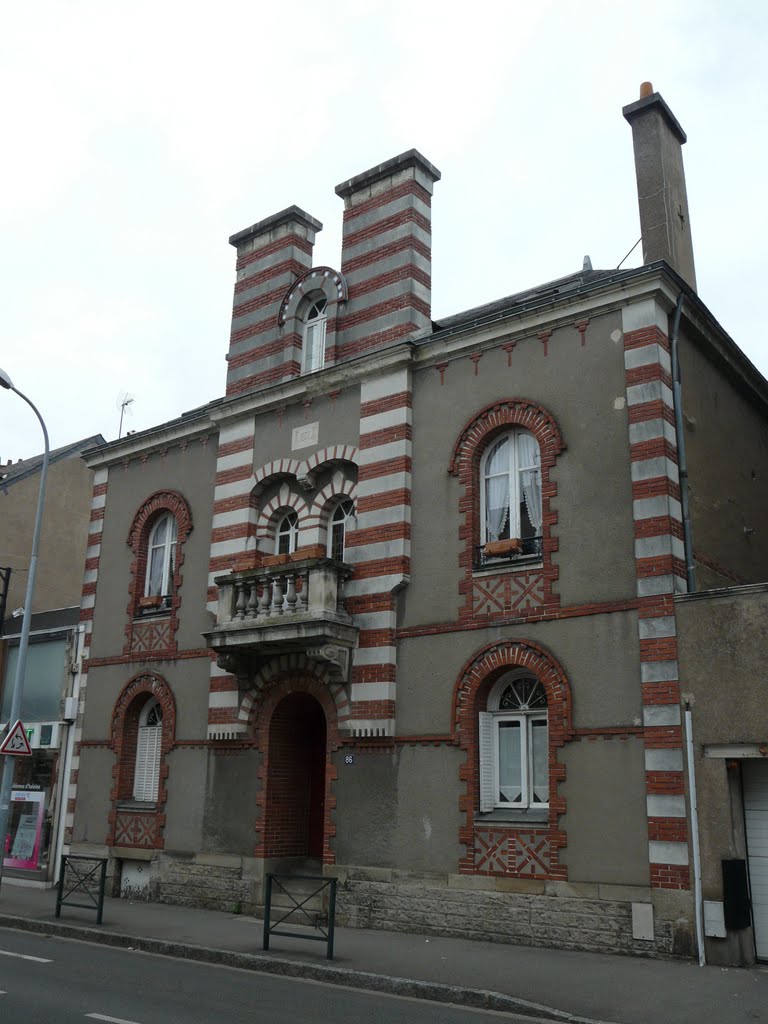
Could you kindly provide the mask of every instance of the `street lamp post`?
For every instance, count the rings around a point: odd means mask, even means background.
[[[0,387],[14,392],[35,412],[43,432],[45,445],[40,478],[38,498],[27,584],[21,633],[9,720],[9,724],[14,723],[20,716],[31,622],[33,598],[49,459],[49,441],[47,429],[41,414],[31,400],[14,386],[9,376],[0,368]],[[2,777],[0,785],[0,881],[1,885],[6,840],[9,824],[11,798],[15,765],[15,756],[5,754]]]

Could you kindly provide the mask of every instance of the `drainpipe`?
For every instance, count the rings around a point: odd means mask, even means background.
[[[689,782],[690,814],[691,822],[694,880],[695,918],[699,966],[705,966],[706,962],[705,955],[702,912],[702,891],[700,850],[694,756],[690,703],[686,700],[685,707],[686,751]]]
[[[680,292],[675,308],[670,339],[675,426],[678,456],[682,517],[687,588],[688,593],[696,592],[696,578],[691,525],[687,462],[683,421],[681,384],[678,345],[678,336],[684,293]]]
[[[63,750],[63,764],[60,777],[61,795],[58,809],[56,835],[54,868],[52,878],[53,883],[57,884],[61,861],[61,856],[64,851],[64,843],[70,786],[70,776],[74,750],[76,721],[67,725],[66,746],[62,744]],[[72,663],[75,667],[72,672],[71,696],[79,700],[82,669],[82,661],[85,637],[85,625],[80,623],[74,637],[75,649]]]

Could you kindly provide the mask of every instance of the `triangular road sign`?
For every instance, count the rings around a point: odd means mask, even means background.
[[[27,735],[21,720],[17,720],[10,730],[8,734],[0,747],[0,754],[5,754],[15,756],[32,756],[32,752]]]

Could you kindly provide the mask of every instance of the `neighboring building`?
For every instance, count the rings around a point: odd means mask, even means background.
[[[34,598],[33,612],[70,607],[78,602],[82,585],[83,555],[88,534],[93,473],[85,465],[82,455],[85,450],[105,443],[104,436],[97,434],[51,452],[50,456]],[[24,605],[42,463],[41,456],[0,465],[0,566],[12,568],[6,605],[7,614]]]
[[[93,475],[82,460],[83,451],[106,442],[100,433],[51,452],[37,570],[21,715],[32,749],[32,758],[17,758],[9,831],[5,842],[4,879],[50,885],[54,879],[63,838],[63,815],[66,808],[64,781],[67,777],[74,739],[71,726],[75,719],[83,628],[78,619],[86,541],[88,536]],[[5,605],[0,607],[0,732],[3,736],[9,720],[40,480],[42,456],[0,465],[0,562],[8,585]]]
[[[683,599],[695,566],[702,586],[720,588],[768,580],[768,547],[748,531],[768,499],[768,386],[697,297],[681,152],[684,133],[660,96],[649,90],[624,111],[634,133],[645,265],[634,270],[579,272],[433,324],[430,307],[430,205],[439,172],[414,149],[338,186],[345,209],[340,270],[311,265],[318,222],[295,206],[232,236],[238,263],[225,397],[168,423],[104,446],[86,458],[95,475],[81,618],[86,630],[87,695],[78,722],[68,832],[73,851],[110,856],[115,889],[159,900],[251,910],[262,902],[265,871],[319,867],[340,877],[338,918],[349,923],[654,956],[695,954],[694,850],[682,718],[681,664],[704,694],[707,663],[682,662],[683,628],[701,606]],[[750,928],[710,949],[727,962],[754,957]],[[706,851],[706,898],[722,901],[712,858],[731,855],[726,840]],[[758,699],[741,736],[768,735]],[[686,384],[676,412],[671,364],[679,358]],[[680,479],[685,445],[692,496]]]

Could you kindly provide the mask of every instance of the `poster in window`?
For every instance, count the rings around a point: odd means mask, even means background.
[[[4,866],[32,870],[38,868],[45,807],[45,793],[41,791],[33,791],[13,790],[11,800],[11,815],[9,832],[6,836]]]

